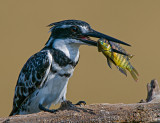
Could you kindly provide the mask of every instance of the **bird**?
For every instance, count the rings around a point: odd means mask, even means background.
[[[30,57],[24,65],[20,72],[15,89],[13,101],[13,107],[11,112],[9,116],[18,115],[22,115],[36,113],[42,111],[50,112],[53,113],[57,111],[56,109],[50,109],[50,105],[60,103],[67,102],[66,96],[67,90],[67,86],[69,79],[73,74],[75,68],[78,63],[79,59],[79,47],[82,45],[97,46],[97,42],[91,39],[90,37],[103,38],[111,41],[129,46],[131,45],[122,41],[94,30],[87,22],[79,20],[63,20],[61,21],[52,23],[48,25],[51,34],[48,40],[45,45],[41,50]],[[75,105],[80,105],[86,101],[80,101]]]

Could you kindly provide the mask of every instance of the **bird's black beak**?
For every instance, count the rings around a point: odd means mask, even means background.
[[[90,39],[89,37],[102,38],[106,39],[106,40],[118,43],[129,46],[131,46],[131,45],[126,43],[122,41],[112,37],[99,32],[94,30],[90,30],[92,31],[81,34],[83,35],[83,39],[82,37],[81,41],[94,46],[97,46],[97,42]]]

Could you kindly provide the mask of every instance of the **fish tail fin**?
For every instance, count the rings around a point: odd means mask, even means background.
[[[139,75],[139,74],[135,68],[133,66],[133,71],[135,72],[138,77]]]
[[[136,69],[135,70],[134,66],[130,72],[133,78],[136,82],[138,81],[138,77],[136,76],[140,76],[139,75]]]

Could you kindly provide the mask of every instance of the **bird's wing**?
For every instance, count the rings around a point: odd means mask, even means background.
[[[17,84],[15,88],[15,93],[13,101],[13,108],[11,113],[10,116],[16,113],[25,100],[26,99],[37,89],[43,86],[47,77],[51,66],[52,58],[50,54],[47,50],[43,50],[39,52],[30,57],[26,63],[23,67],[21,71],[18,79]]]

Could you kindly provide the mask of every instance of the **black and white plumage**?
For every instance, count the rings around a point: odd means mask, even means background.
[[[60,103],[66,100],[66,96],[68,80],[72,76],[74,69],[78,62],[79,58],[79,49],[80,45],[91,45],[96,46],[97,44],[96,42],[91,40],[88,36],[97,37],[108,38],[113,40],[115,42],[127,44],[123,42],[111,37],[95,31],[91,28],[89,24],[83,21],[77,20],[67,20],[58,22],[48,25],[51,27],[50,32],[51,30],[51,35],[48,41],[43,49],[29,58],[25,65],[23,67],[20,73],[15,90],[14,98],[13,103],[13,108],[9,116],[20,114],[27,114],[39,112],[44,109],[50,111],[46,107],[50,108],[51,104],[55,104]]]

